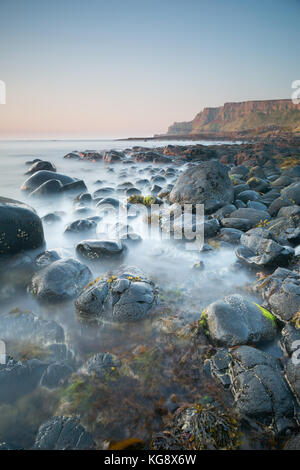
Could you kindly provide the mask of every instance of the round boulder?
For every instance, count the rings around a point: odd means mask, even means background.
[[[1,197],[0,198],[0,255],[7,254],[9,255],[16,254],[25,250],[29,250],[38,248],[44,244],[44,235],[42,221],[31,207],[18,201]]]
[[[205,212],[212,212],[226,204],[233,202],[234,194],[232,183],[228,175],[228,171],[226,167],[217,161],[205,161],[193,166],[180,175],[173,188],[170,194],[170,199],[171,203],[177,203],[182,204],[187,203],[194,204],[205,204]]]

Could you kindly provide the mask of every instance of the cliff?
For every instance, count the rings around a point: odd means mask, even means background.
[[[294,105],[290,99],[282,99],[280,100],[267,100],[238,102],[226,103],[222,106],[213,108],[205,108],[199,113],[195,117],[192,121],[180,123],[176,122],[168,128],[167,135],[177,135],[198,134],[204,132],[236,132],[259,128],[274,126],[295,132],[300,132],[300,104]]]

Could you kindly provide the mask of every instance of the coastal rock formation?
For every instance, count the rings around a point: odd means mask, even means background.
[[[195,116],[193,120],[189,122],[176,122],[168,128],[167,135],[182,135],[195,134],[203,132],[225,132],[240,131],[257,128],[271,126],[279,126],[293,129],[299,127],[300,123],[300,104],[296,105],[289,99],[282,99],[280,100],[263,100],[226,103],[222,106],[213,108],[212,107],[206,108]]]

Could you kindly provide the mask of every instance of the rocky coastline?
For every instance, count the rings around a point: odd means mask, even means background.
[[[152,449],[156,450],[251,449],[300,449],[300,393],[300,141],[293,135],[272,135],[265,139],[223,145],[169,145],[151,148],[141,145],[118,151],[72,151],[61,157],[71,166],[87,162],[94,176],[93,188],[86,183],[84,173],[79,171],[76,177],[60,172],[52,162],[40,159],[29,160],[22,185],[22,202],[1,196],[0,201],[0,268],[1,288],[0,339],[6,347],[5,358],[0,365],[0,412],[3,417],[0,427],[0,449]],[[185,205],[204,204],[203,242],[198,251],[189,252],[185,247],[190,241],[183,236],[177,241],[179,218],[173,215]],[[162,241],[145,240],[146,229],[155,223],[159,234],[170,220],[169,240]],[[112,220],[108,208],[118,211],[121,206],[127,208],[130,215],[126,224],[117,219]],[[49,233],[63,235],[65,243],[55,249],[47,249]],[[227,256],[230,261],[224,271],[219,268],[218,262]],[[23,308],[29,303],[35,311]],[[40,403],[39,410],[34,410],[34,403]]]

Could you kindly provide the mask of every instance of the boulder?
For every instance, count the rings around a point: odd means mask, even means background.
[[[222,377],[226,374],[230,382],[230,388],[235,400],[235,405],[240,414],[255,421],[259,424],[270,427],[276,433],[282,433],[291,428],[295,428],[296,424],[294,420],[295,404],[293,396],[284,377],[283,371],[279,360],[269,354],[252,347],[244,345],[233,350],[223,357],[222,361],[216,361],[212,366],[212,373],[218,379],[218,367]]]
[[[38,431],[33,449],[38,450],[84,450],[93,449],[95,445],[91,436],[80,423],[78,417],[55,416],[40,426]]]
[[[288,265],[294,254],[294,250],[291,248],[283,246],[276,242],[274,238],[270,232],[263,228],[255,228],[248,231],[242,235],[240,240],[241,246],[238,247],[236,251],[236,255],[240,261],[251,267],[256,268],[264,267],[283,266]]]
[[[52,180],[56,180],[60,181],[63,185],[74,182],[75,180],[67,175],[61,174],[51,171],[44,170],[40,170],[35,173],[31,176],[22,184],[21,188],[22,190],[31,192],[38,188],[41,185],[47,181]]]
[[[19,398],[33,391],[38,385],[41,379],[43,373],[47,366],[44,362],[36,359],[32,359],[27,361],[21,362],[10,358],[5,364],[0,363],[0,403],[12,403]]]
[[[1,197],[0,198],[0,255],[10,255],[22,252],[22,251],[34,249],[41,247],[44,243],[44,235],[42,221],[31,207],[18,201]]]
[[[99,261],[103,259],[120,258],[123,254],[125,246],[118,240],[100,240],[96,239],[94,240],[86,240],[82,241],[77,245],[76,250],[79,255],[86,259],[90,261]]]
[[[272,314],[255,303],[243,298],[240,294],[235,294],[226,297],[211,304],[204,310],[203,314],[207,324],[211,338],[219,344],[230,347],[246,344],[256,344],[271,340],[274,338],[277,332],[276,321]]]
[[[47,161],[41,161],[41,160],[34,163],[33,164],[25,174],[32,174],[38,172],[36,171],[45,170],[55,172],[56,172],[56,170],[55,166],[51,163]]]
[[[117,322],[129,322],[141,320],[147,317],[151,314],[156,302],[156,292],[153,283],[144,277],[137,274],[137,270],[129,268],[128,271],[123,271],[114,276],[101,278],[93,283],[85,289],[75,302],[76,309],[81,318],[90,320],[99,319],[106,319]]]
[[[74,259],[70,258],[56,261],[37,273],[33,278],[29,287],[31,294],[41,301],[52,303],[68,300],[78,295],[91,279],[91,272],[87,266]]]
[[[230,218],[235,218],[246,219],[251,223],[251,227],[255,227],[256,226],[260,223],[268,222],[271,218],[270,214],[266,211],[263,211],[251,208],[240,208],[230,214]]]
[[[171,203],[177,203],[182,204],[186,203],[193,204],[204,204],[206,213],[212,212],[226,204],[232,203],[234,199],[232,182],[228,176],[227,168],[217,161],[204,161],[190,168],[180,175],[173,188],[170,194],[170,199]]]
[[[74,221],[67,225],[64,232],[66,234],[76,234],[84,232],[95,232],[96,230],[97,225],[96,221],[87,219],[79,219]]]
[[[33,191],[28,195],[32,198],[40,197],[46,197],[56,195],[60,195],[63,187],[62,183],[58,180],[54,179],[52,179],[45,182],[39,186]]]
[[[282,196],[287,198],[293,204],[300,205],[300,182],[296,182],[292,184],[283,189],[282,188],[281,194]]]
[[[274,315],[284,322],[288,322],[292,320],[295,315],[300,311],[300,274],[297,272],[282,268],[277,268],[271,276],[264,277],[252,286],[253,291],[260,294],[267,303],[268,306]]]

